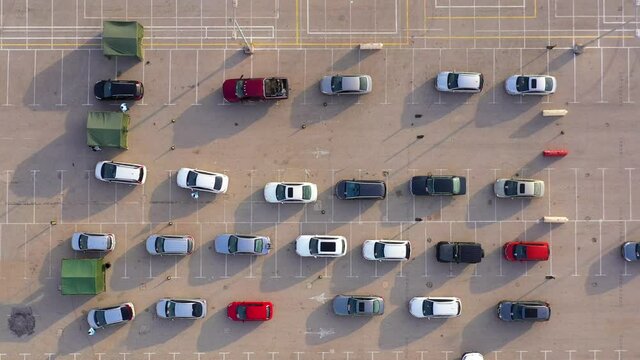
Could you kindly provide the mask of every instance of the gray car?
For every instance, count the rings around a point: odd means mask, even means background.
[[[345,316],[367,316],[382,315],[384,312],[384,302],[383,297],[367,295],[337,295],[333,301],[333,310],[336,315]]]
[[[215,237],[215,251],[222,254],[241,255],[264,255],[268,254],[271,247],[270,237],[253,235],[227,234],[223,234]]]
[[[497,311],[498,316],[501,320],[509,322],[522,321],[548,321],[550,318],[551,310],[548,303],[541,301],[502,301],[498,304]]]
[[[631,262],[640,260],[640,242],[626,242],[622,245],[621,249],[623,258],[627,261]]]

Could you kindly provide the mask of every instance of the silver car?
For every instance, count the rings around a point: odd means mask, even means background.
[[[95,233],[75,232],[71,238],[71,246],[74,251],[112,251],[115,247],[115,235],[111,233]]]
[[[337,75],[333,76],[324,76],[320,83],[320,88],[322,93],[328,95],[353,94],[357,95],[370,93],[372,90],[372,78],[368,75]]]
[[[156,305],[156,313],[158,317],[170,319],[196,319],[205,318],[207,311],[207,304],[205,299],[172,299],[166,298],[158,301]]]
[[[556,90],[557,86],[557,82],[555,77],[548,75],[514,75],[505,80],[505,89],[508,94],[513,95],[546,95],[553,94]]]
[[[146,239],[146,249],[150,255],[187,255],[192,253],[194,248],[194,239],[188,235],[167,235],[153,234]]]
[[[332,307],[335,314],[341,316],[369,316],[382,315],[384,312],[384,302],[383,297],[366,295],[337,295],[333,301]]]
[[[436,80],[436,87],[437,91],[448,92],[473,93],[477,93],[481,91],[483,87],[483,76],[481,73],[469,72],[455,72],[443,71],[438,74]]]
[[[631,262],[640,260],[640,242],[626,242],[622,245],[621,249],[623,258],[627,261]]]
[[[104,328],[106,326],[125,323],[134,319],[135,313],[134,305],[129,302],[120,305],[104,308],[96,308],[89,311],[87,315],[87,320],[91,328],[94,329]]]
[[[216,237],[214,241],[215,245],[215,251],[222,254],[239,255],[264,255],[268,254],[271,247],[271,243],[269,237],[263,236],[232,234],[223,234]]]
[[[504,178],[502,179],[498,179],[494,184],[494,191],[496,196],[500,198],[522,198],[543,197],[545,188],[544,183],[542,180],[516,178],[508,179]]]

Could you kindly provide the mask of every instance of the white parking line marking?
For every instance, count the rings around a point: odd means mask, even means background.
[[[441,351],[445,356],[445,360],[449,360],[448,359],[449,354],[453,352],[454,351]]]
[[[630,59],[630,48],[627,48],[627,99],[624,103],[634,103],[634,101],[631,101],[631,85],[630,66],[631,68]]]
[[[169,48],[169,73],[168,82],[169,80],[168,87],[168,102],[164,105],[171,106],[175,105],[176,104],[172,103],[172,75],[172,54],[173,50]],[[177,41],[177,36],[176,38],[176,43]]]
[[[415,90],[415,48],[412,48],[411,70],[411,95],[410,104],[416,104],[414,100],[415,94],[414,96]]]
[[[491,104],[496,104],[496,87],[495,85],[496,81],[495,77],[496,69],[496,61],[495,48],[493,49],[492,64],[492,100]]]
[[[501,221],[497,224],[499,224],[499,248],[501,248],[503,247],[502,236],[502,221]],[[498,254],[499,262],[499,272],[498,276],[503,276],[502,265],[502,255],[500,254]]]
[[[497,203],[496,198],[493,198],[492,201],[494,205],[494,222],[497,222]],[[497,182],[497,171],[501,169],[490,169],[493,170],[494,176],[494,184],[496,180]]]
[[[153,256],[149,256],[149,274],[148,279],[153,279],[152,268],[152,264]],[[148,236],[150,236],[151,235],[152,225],[153,224],[149,223]]]
[[[602,244],[603,240],[602,235],[602,221],[599,221],[599,237],[597,241],[598,241],[599,247],[599,273],[595,275],[598,276],[604,276],[606,275],[602,273]]]
[[[33,78],[32,82],[33,86],[33,97],[32,104],[29,105],[34,107],[39,105],[37,104],[36,103],[36,98],[37,78],[37,54],[38,50],[36,49],[35,48],[34,53],[33,64],[34,62],[33,69]]]
[[[52,230],[52,226],[50,223],[49,228],[49,234],[48,245],[49,249],[48,256],[48,275],[45,279],[51,279],[52,277]]]
[[[477,222],[474,222],[474,242],[478,243],[477,236]],[[478,264],[474,264],[474,272],[471,276],[475,277],[479,277],[480,276],[478,273]]]
[[[7,50],[6,72],[6,98],[4,106],[12,106],[9,102],[9,98],[10,78],[10,54],[11,50]]]
[[[605,220],[605,172],[606,168],[599,168],[600,171],[601,169],[602,175],[601,189],[602,203],[602,214],[601,219]]]
[[[124,275],[120,278],[123,279],[129,279],[128,275],[127,274],[127,267],[128,239],[128,226],[125,222],[124,227],[124,234],[125,238],[124,240],[125,244],[124,259]]]
[[[424,233],[424,245],[425,249],[424,256],[424,273],[423,277],[428,277],[428,259],[426,250],[427,248],[429,239],[427,235],[427,222],[425,222]]]
[[[278,270],[278,249],[277,245],[278,233],[278,223],[274,224],[274,237],[273,241],[274,257],[274,275],[271,276],[271,278],[280,278]],[[326,232],[326,223],[325,225],[325,234]]]
[[[199,275],[194,278],[199,279],[204,279],[203,272],[203,253],[205,248],[204,244],[202,227],[202,223],[200,223],[199,226]]]
[[[27,224],[24,224],[24,241],[23,245],[24,255],[24,274],[23,279],[27,280],[28,279],[27,275],[28,265],[27,258],[28,252],[27,247]]]
[[[600,351],[601,353],[601,350],[587,350],[592,353],[593,353],[593,360],[597,360],[597,355]]]
[[[87,92],[86,103],[81,105],[85,106],[89,106],[93,105],[90,100],[91,98],[91,88],[92,90],[91,81],[91,60],[92,50],[88,48],[87,66],[88,70],[87,75]],[[143,82],[144,84],[144,80],[143,78]]]
[[[2,271],[2,226],[0,223],[0,279],[5,279],[5,278]],[[0,360],[2,360],[1,355],[3,354],[0,354]]]
[[[604,69],[603,48],[600,48],[600,99],[597,103],[605,103],[608,102],[604,100]],[[597,3],[599,4],[599,0]],[[600,41],[598,38],[598,42]],[[598,23],[599,25],[599,20]]]
[[[32,201],[33,199],[32,210],[32,219],[34,220],[31,222],[35,224],[36,220],[36,173],[40,171],[38,170],[31,170],[32,174],[33,186]]]
[[[87,179],[87,223],[91,222],[90,221],[90,192],[91,174],[91,170],[84,170],[86,171]]]
[[[199,102],[198,92],[199,90],[199,54],[200,52],[198,48],[196,51],[196,63],[195,84],[195,102],[191,105],[201,105]],[[201,36],[201,38],[201,48],[202,46],[202,42],[203,40]],[[202,2],[201,0],[201,4],[202,6]]]
[[[451,242],[453,241],[452,232],[452,222],[449,222],[449,242]],[[449,266],[449,273],[448,277],[453,277],[453,265],[450,261]]]
[[[626,350],[617,349],[613,351],[616,352],[618,356],[617,357],[618,360],[622,360],[621,355],[622,352],[626,352],[627,350]]]
[[[57,170],[58,173],[59,171],[60,177],[60,191],[59,195],[60,199],[60,207],[59,222],[63,224],[63,207],[64,199],[63,188],[64,190],[63,184],[64,170]]]
[[[55,106],[66,106],[66,105],[63,101],[64,78],[63,74],[64,70],[64,50],[61,50],[60,55],[60,102]]]
[[[352,259],[353,251],[349,251],[349,276],[348,274],[347,278],[356,278],[359,276],[355,275],[354,277],[353,272],[353,263]],[[349,222],[349,239],[352,239],[352,224],[353,223]]]
[[[173,219],[172,214],[172,170],[165,170],[168,172],[169,182],[168,180],[169,186],[169,217],[168,221],[171,222],[172,222]]]
[[[398,276],[396,277],[405,277],[403,273],[403,263],[401,260],[400,265],[400,271]],[[404,239],[403,232],[403,222],[400,222],[400,240]]]
[[[466,173],[467,190],[466,191],[467,210],[466,219],[469,221],[471,221],[470,214],[470,170],[472,169],[465,169]]]
[[[384,90],[385,100],[383,104],[387,105],[388,103],[389,105],[388,98],[388,50],[386,47],[384,50],[385,54],[384,59],[385,68],[384,66]]]
[[[629,191],[628,189],[629,197],[629,220],[633,220],[632,211],[632,175],[631,173],[634,168],[626,168],[624,169],[628,171],[628,177]]]

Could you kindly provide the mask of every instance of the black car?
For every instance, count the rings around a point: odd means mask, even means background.
[[[498,304],[497,311],[497,315],[501,320],[510,322],[515,321],[547,321],[550,319],[551,311],[549,304],[542,301],[502,301]]]
[[[95,97],[99,100],[139,100],[143,98],[144,92],[144,88],[142,82],[131,80],[112,80],[102,80],[97,82],[94,87],[94,91]]]
[[[479,263],[484,256],[484,251],[479,243],[467,242],[438,242],[436,249],[437,262],[460,263]]]
[[[341,180],[336,184],[335,189],[336,198],[349,200],[358,199],[384,199],[386,195],[386,186],[384,181],[374,180]]]
[[[433,195],[447,196],[462,195],[466,194],[466,179],[465,177],[450,175],[431,175],[427,176],[413,176],[410,182],[410,190],[413,195],[428,195],[435,196]]]

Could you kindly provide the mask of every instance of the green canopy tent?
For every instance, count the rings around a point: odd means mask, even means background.
[[[144,36],[144,27],[135,21],[104,21],[102,39],[103,54],[108,57],[113,56],[134,56],[141,60],[143,59],[143,53],[142,40]]]
[[[103,259],[62,259],[61,282],[61,290],[63,295],[94,295],[105,291],[105,268],[103,263]]]
[[[128,149],[128,129],[130,122],[130,118],[129,114],[121,112],[89,112],[87,123],[87,145],[91,147],[115,147]]]

